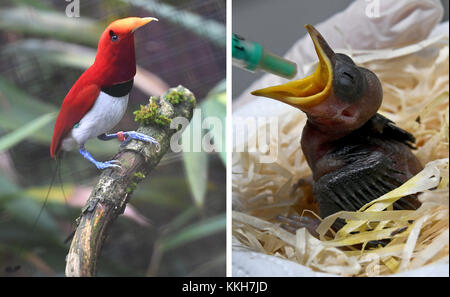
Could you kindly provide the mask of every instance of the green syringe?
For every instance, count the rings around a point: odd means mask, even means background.
[[[265,50],[259,43],[246,40],[242,37],[236,34],[233,34],[232,39],[232,49],[233,65],[253,72],[260,70],[267,72],[286,78],[293,78],[297,72],[297,65],[293,62],[271,53]]]

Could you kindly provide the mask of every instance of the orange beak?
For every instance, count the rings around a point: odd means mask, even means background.
[[[147,24],[152,21],[158,21],[158,19],[157,18],[149,17],[145,17],[143,18],[137,18],[137,19],[132,26],[132,28],[131,32],[133,32],[137,30],[139,28]]]

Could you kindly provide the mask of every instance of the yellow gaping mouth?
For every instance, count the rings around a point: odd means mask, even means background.
[[[285,84],[265,88],[254,91],[251,94],[258,96],[262,96],[275,99],[297,107],[305,107],[317,105],[327,98],[332,88],[333,73],[333,69],[330,57],[334,53],[317,30],[311,25],[306,25],[305,27],[310,35],[314,44],[319,60],[319,65],[313,74],[300,80],[292,81]]]

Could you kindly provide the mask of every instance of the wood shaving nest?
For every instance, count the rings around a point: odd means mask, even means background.
[[[357,212],[341,212],[324,219],[318,229],[322,239],[316,239],[303,228],[292,234],[281,228],[274,218],[278,215],[302,214],[313,215],[317,210],[310,192],[300,189],[292,196],[291,191],[294,184],[311,173],[302,153],[299,142],[306,119],[305,114],[291,109],[278,117],[279,136],[275,139],[271,138],[269,149],[253,152],[233,153],[233,235],[242,245],[259,252],[291,260],[318,271],[347,276],[362,276],[385,275],[412,269],[440,261],[448,262],[449,250],[449,162],[449,54],[448,37],[442,36],[403,48],[390,50],[388,56],[385,51],[350,52],[356,63],[375,72],[383,83],[384,99],[379,112],[393,121],[402,128],[414,134],[417,148],[414,153],[425,166],[424,170],[398,188],[369,203]],[[422,206],[414,211],[392,211],[392,205],[397,199],[412,193],[418,193]],[[347,219],[347,225],[330,239],[324,235],[337,217]],[[368,241],[382,238],[391,239],[387,246],[369,249],[365,245]],[[259,159],[272,150],[278,150],[275,162],[262,164]],[[258,132],[267,130],[269,123],[263,123],[256,128]],[[250,142],[255,141],[256,132],[245,141]]]

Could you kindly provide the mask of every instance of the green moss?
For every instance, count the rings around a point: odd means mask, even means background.
[[[154,124],[162,126],[170,125],[171,119],[165,116],[160,113],[160,109],[154,97],[151,97],[148,104],[144,106],[140,104],[140,109],[133,112],[135,116],[135,121],[143,125],[149,125]]]
[[[176,105],[185,100],[185,93],[183,89],[177,90],[179,89],[174,89],[169,92],[169,93],[165,95],[165,99],[173,105]]]
[[[142,180],[146,177],[144,173],[140,172],[135,172],[137,173],[134,173],[133,177],[138,178],[136,179]]]
[[[135,121],[143,125],[153,125],[166,126],[171,124],[171,118],[161,114],[160,109],[158,105],[155,97],[151,97],[148,104],[144,106],[142,104],[139,110],[134,111]],[[181,86],[170,89],[168,93],[164,97],[165,100],[173,105],[177,105],[183,102],[188,101],[190,104],[195,105],[195,98],[192,93],[191,93]]]
[[[129,193],[133,192],[137,187],[138,182],[142,180],[146,177],[145,174],[139,171],[139,172],[134,173],[132,178],[133,180],[127,188],[126,187],[126,192]]]
[[[130,193],[134,191],[137,187],[137,182],[131,182],[129,186],[126,189],[126,193]]]
[[[177,88],[170,89],[168,93],[165,95],[165,99],[173,105],[176,105],[180,103],[188,100],[189,103],[194,104],[195,104],[195,97],[190,92],[186,93],[186,89],[182,86],[178,86]]]
[[[196,101],[194,96],[189,96],[189,103],[193,105],[195,105]]]

